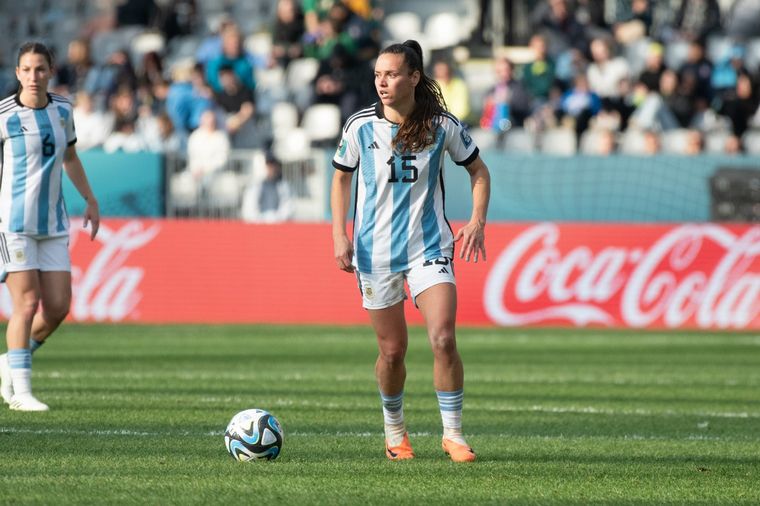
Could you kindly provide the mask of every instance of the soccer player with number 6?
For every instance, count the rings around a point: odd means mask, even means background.
[[[455,463],[475,461],[475,453],[464,439],[461,422],[464,378],[463,365],[456,346],[455,329],[457,298],[453,263],[455,242],[461,241],[459,257],[467,261],[486,260],[484,230],[490,191],[490,174],[465,127],[447,111],[438,84],[424,73],[422,50],[417,41],[409,40],[401,44],[393,44],[381,51],[375,66],[375,86],[380,99],[373,106],[359,111],[347,120],[333,163],[335,169],[331,194],[334,252],[338,268],[356,274],[363,302],[377,336],[379,354],[375,369],[383,407],[387,457],[394,461],[414,458],[403,415],[403,400],[406,369],[404,360],[409,340],[404,310],[405,279],[414,302],[424,317],[434,358],[433,378],[443,424],[442,448]],[[444,214],[443,162],[444,151],[470,174],[473,208],[470,221],[454,234]],[[354,171],[358,173],[353,238],[347,235],[346,220]]]
[[[31,373],[32,355],[61,323],[68,313],[71,299],[71,262],[69,252],[69,223],[62,192],[62,169],[87,203],[84,213],[84,226],[91,225],[90,236],[93,240],[99,228],[99,209],[75,147],[76,140],[71,103],[64,97],[48,92],[48,84],[53,74],[53,58],[47,47],[40,43],[30,42],[20,47],[16,72],[20,85],[18,93],[0,101],[0,150],[3,154],[0,184],[0,256],[3,266],[2,277],[6,282],[12,301],[12,313],[6,328],[8,352],[0,356],[0,396],[16,411],[48,411],[48,406],[34,397],[31,391]]]

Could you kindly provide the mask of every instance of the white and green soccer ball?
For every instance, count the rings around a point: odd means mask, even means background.
[[[232,418],[227,427],[224,438],[226,449],[232,457],[239,461],[264,460],[274,460],[280,453],[284,438],[284,433],[277,419],[267,411],[259,409],[248,409],[238,413]]]

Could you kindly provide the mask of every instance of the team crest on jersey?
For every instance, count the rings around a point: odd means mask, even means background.
[[[374,297],[374,292],[371,286],[365,284],[364,289],[364,294],[367,299],[370,300]]]
[[[468,129],[464,128],[460,131],[460,136],[465,147],[465,148],[469,148],[472,143],[472,139],[468,131]]]
[[[25,263],[26,259],[24,250],[15,250],[13,253],[15,262],[18,263]]]
[[[344,138],[343,139],[342,137],[337,150],[337,156],[343,157],[345,154],[347,148],[347,144]]]

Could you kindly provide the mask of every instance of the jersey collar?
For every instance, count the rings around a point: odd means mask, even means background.
[[[48,105],[52,102],[52,97],[50,93],[46,93],[47,101],[47,103],[42,107],[37,108],[29,107],[23,104],[20,100],[20,91],[15,94],[15,100],[17,104],[21,107],[36,110],[41,110],[46,109]]]

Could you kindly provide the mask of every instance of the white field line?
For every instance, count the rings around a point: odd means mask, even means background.
[[[84,436],[88,437],[103,436],[111,436],[131,438],[156,437],[223,437],[224,431],[141,431],[125,429],[104,430],[50,429],[36,429],[13,427],[0,427],[0,434],[48,435],[65,436]],[[486,437],[509,438],[523,440],[567,441],[582,440],[607,440],[612,441],[622,439],[632,441],[745,441],[750,438],[728,438],[716,436],[692,435],[680,438],[635,434],[627,434],[619,436],[597,436],[583,435],[579,436],[565,435],[523,435],[508,433],[478,435],[466,434],[467,438]],[[302,432],[298,431],[290,432],[285,431],[285,437],[330,437],[379,438],[383,437],[383,432]],[[440,437],[440,435],[427,432],[409,432],[410,437]]]
[[[710,386],[721,387],[726,386],[751,388],[760,386],[760,381],[746,378],[696,382],[685,380],[662,378],[643,380],[615,377],[584,377],[580,376],[546,377],[532,377],[528,376],[510,377],[485,375],[474,373],[467,376],[468,381],[475,383],[518,384],[578,384],[648,386]],[[35,371],[35,377],[40,378],[77,380],[81,379],[154,380],[164,380],[175,379],[179,380],[236,381],[251,381],[271,378],[271,375],[248,373],[229,373],[163,372],[149,373],[125,371],[119,372],[85,372]],[[366,375],[336,375],[291,373],[278,377],[278,381],[300,381],[313,379],[343,382],[366,382],[375,380]]]

